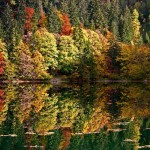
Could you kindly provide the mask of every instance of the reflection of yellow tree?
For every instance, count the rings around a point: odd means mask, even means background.
[[[47,90],[49,90],[50,87],[51,89],[51,85],[38,85],[37,87],[36,85],[36,90],[32,91],[34,92],[34,99],[32,104],[33,104],[35,112],[37,113],[41,111],[40,110],[44,107],[45,101],[44,103],[44,99],[48,99],[49,95],[48,97]]]
[[[133,117],[131,118],[138,117],[146,117],[150,115],[149,100],[149,89],[143,88],[140,86],[130,86],[124,94],[126,102],[123,105],[121,109],[122,114],[121,115],[122,118],[129,118]]]
[[[10,102],[3,99],[4,93],[4,91],[2,90],[0,90],[0,117],[1,115],[0,120],[0,126],[4,120],[5,121],[7,113],[8,107],[8,102]]]
[[[57,120],[58,108],[57,104],[58,100],[57,96],[55,94],[50,97],[46,97],[48,98],[44,99],[44,105],[40,112],[39,113],[38,122],[36,124],[35,129],[36,131],[41,133],[44,132],[48,132],[49,130],[53,130],[56,126]]]
[[[72,98],[66,98],[64,99],[59,101],[59,111],[60,109],[59,116],[60,124],[58,124],[62,127],[70,127],[72,128],[73,123],[74,125],[75,119],[77,116],[80,110],[79,103],[78,99]]]

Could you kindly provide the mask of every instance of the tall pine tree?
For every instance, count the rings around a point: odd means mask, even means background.
[[[78,11],[76,0],[72,0],[69,5],[69,16],[72,26],[79,26],[80,25],[79,16],[79,9]]]
[[[121,24],[123,24],[122,31],[122,41],[126,43],[129,43],[130,44],[133,38],[133,32],[132,17],[130,11],[128,7],[129,6],[126,6],[123,19],[123,23]]]
[[[109,19],[108,17],[109,21],[109,23],[110,29],[115,36],[117,40],[118,39],[119,41],[120,37],[119,30],[119,25],[120,11],[120,5],[119,0],[114,0],[111,2],[111,6],[109,14],[110,13]]]
[[[61,27],[61,23],[59,17],[58,17],[56,8],[53,8],[55,7],[51,4],[53,3],[48,3],[47,7],[45,7],[45,12],[47,16],[47,28],[49,32],[56,33],[60,33]]]
[[[102,32],[103,30],[106,26],[106,21],[102,12],[99,5],[98,0],[93,0],[92,2],[91,0],[88,6],[88,17],[90,25],[91,28],[93,26],[93,22],[96,29],[100,29]]]

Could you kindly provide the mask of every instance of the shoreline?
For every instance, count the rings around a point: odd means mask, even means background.
[[[60,78],[44,79],[39,79],[23,80],[18,80],[20,79],[12,80],[0,80],[0,85],[1,83],[3,84],[7,84],[12,83],[16,84],[27,83],[36,83],[34,84],[43,83],[47,83],[56,84],[60,84],[64,82],[66,83],[70,82],[68,83],[83,83],[86,81],[78,81],[78,79],[73,81],[69,80],[71,79],[67,80],[66,78],[64,79],[60,77]],[[123,80],[115,79],[117,80],[112,79],[114,80],[110,79],[103,79],[101,80],[90,80],[89,83],[146,83],[144,84],[150,83],[150,80]]]

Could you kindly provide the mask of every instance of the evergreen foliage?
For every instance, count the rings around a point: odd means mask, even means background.
[[[79,10],[77,6],[76,0],[72,0],[69,5],[69,17],[72,25],[75,26],[79,26],[80,25],[79,14]]]
[[[123,23],[121,24],[123,24],[122,29],[122,40],[123,42],[131,44],[131,42],[133,39],[133,32],[134,28],[133,30],[132,18],[129,8],[126,6],[123,19]]]
[[[53,3],[48,3],[46,8],[45,6],[45,11],[47,18],[47,28],[49,32],[54,33],[60,33],[61,27],[61,23],[59,18],[57,14],[57,11],[52,4]]]
[[[92,0],[94,1],[90,1],[88,8],[88,14],[90,26],[92,29],[92,27],[94,23],[94,28],[98,29],[103,32],[104,32],[104,28],[106,27],[106,23],[103,12],[102,11],[98,2],[98,0]]]

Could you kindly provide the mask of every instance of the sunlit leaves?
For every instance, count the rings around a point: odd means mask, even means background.
[[[76,71],[77,67],[77,66],[79,63],[79,52],[78,48],[74,45],[74,41],[71,37],[67,36],[60,36],[58,45],[59,55],[59,67],[62,72],[67,73],[71,73]]]
[[[41,28],[35,32],[33,39],[33,44],[32,42],[33,48],[34,50],[38,50],[42,55],[44,58],[44,63],[46,67],[47,70],[50,66],[50,68],[55,69],[57,67],[58,63],[58,53],[57,49],[56,40],[53,34],[48,32],[45,28]]]
[[[139,15],[139,14],[137,10],[135,8],[133,11],[132,18],[133,32],[133,44],[138,45],[142,43],[142,39],[140,34],[140,30],[141,26],[139,20],[138,21]]]
[[[149,78],[150,71],[148,65],[149,67],[149,62],[150,52],[148,47],[146,46],[131,46],[122,44],[121,47],[122,47],[121,50],[120,56],[117,57],[117,61],[120,62],[121,66],[121,69],[122,75],[133,79],[142,79]]]

